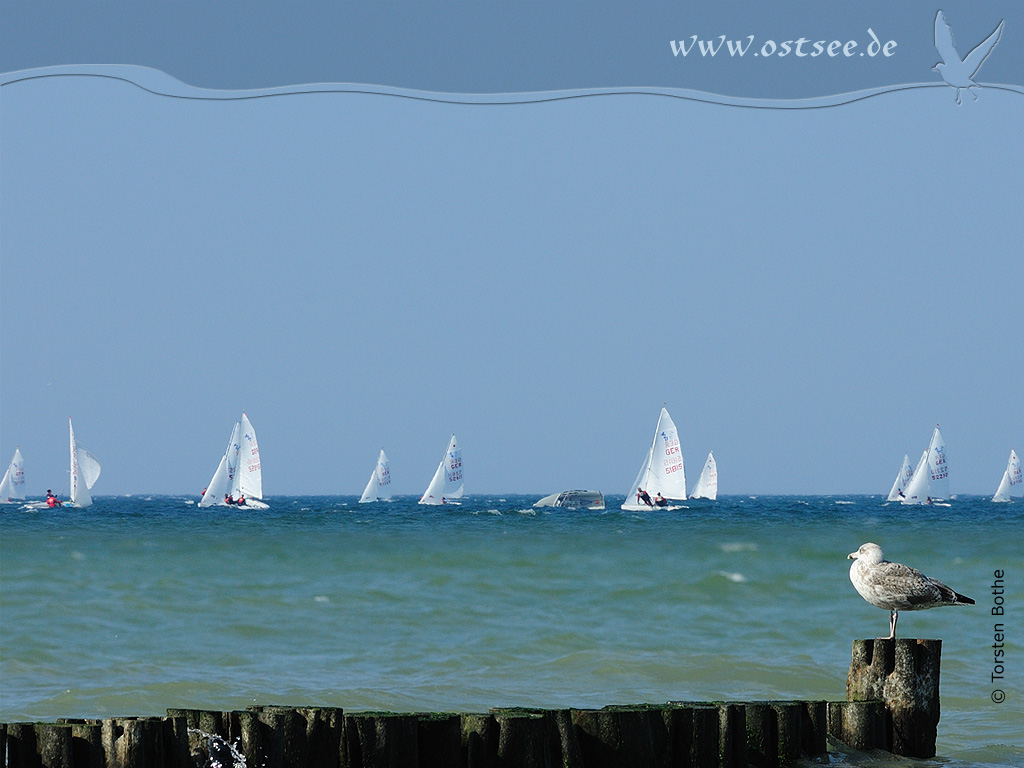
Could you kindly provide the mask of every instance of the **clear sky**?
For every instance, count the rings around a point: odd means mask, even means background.
[[[22,446],[30,494],[67,489],[67,419],[104,468],[93,493],[199,493],[217,466],[234,422],[245,409],[259,435],[266,494],[361,493],[380,447],[388,451],[396,493],[422,493],[453,431],[463,447],[467,493],[545,493],[575,486],[625,494],[647,449],[663,402],[678,425],[691,486],[711,448],[718,460],[721,493],[886,493],[906,452],[914,463],[939,422],[947,444],[953,493],[994,493],[1011,447],[1024,448],[1024,357],[1021,347],[1024,247],[1024,96],[987,87],[958,107],[950,87],[904,90],[820,110],[748,109],[654,95],[606,95],[536,104],[472,105],[336,92],[237,100],[170,99],[119,80],[77,76],[7,82],[0,92],[0,461]]]

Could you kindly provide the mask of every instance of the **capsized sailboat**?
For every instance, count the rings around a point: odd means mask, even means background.
[[[240,506],[266,510],[270,506],[262,501],[262,477],[259,450],[255,431],[246,414],[242,413],[242,419],[234,424],[227,448],[213,477],[204,492],[198,506],[207,507],[216,505],[227,506],[235,506],[238,498],[244,498],[245,504]],[[229,504],[227,498],[231,498],[233,503]]]
[[[389,461],[382,447],[377,462],[359,502],[364,503],[379,501],[391,501],[390,485],[391,481],[390,474]]]
[[[83,446],[77,445],[70,416],[69,419],[70,454],[71,472],[70,506],[84,508],[92,504],[91,490],[100,475],[101,467],[96,457]]]
[[[24,462],[18,446],[0,484],[0,503],[25,500],[25,489]]]
[[[712,452],[710,452],[697,482],[690,495],[690,499],[703,499],[716,500],[718,487],[717,469],[717,465]]]
[[[905,498],[900,499],[901,504],[925,504],[949,498],[949,475],[944,442],[937,424],[934,430],[930,443],[904,492]]]
[[[909,456],[905,454],[901,468],[887,497],[887,501],[897,501],[904,497],[906,489],[913,477],[914,471],[909,462]],[[928,455],[926,450],[925,455]]]
[[[1012,448],[1007,466],[998,488],[992,499],[993,502],[1009,502],[1012,496],[1024,495],[1024,477],[1022,473],[1020,460]]]
[[[463,471],[461,450],[457,445],[456,436],[452,434],[444,455],[430,483],[418,503],[430,505],[436,505],[449,503],[453,500],[462,498],[464,491]]]
[[[666,408],[662,407],[652,444],[642,464],[639,472],[621,507],[624,510],[644,510],[656,505],[662,508],[674,509],[679,507],[669,505],[672,500],[683,500],[687,498],[683,457],[676,427]],[[661,504],[656,501],[659,495],[669,503]],[[642,498],[645,493],[651,500],[650,505]]]

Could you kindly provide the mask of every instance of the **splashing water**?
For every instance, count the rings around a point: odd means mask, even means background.
[[[193,758],[197,758],[195,764],[204,768],[248,768],[245,759],[235,744],[230,743],[216,734],[210,734],[194,728],[189,728],[188,732]],[[192,746],[195,741],[196,747]]]

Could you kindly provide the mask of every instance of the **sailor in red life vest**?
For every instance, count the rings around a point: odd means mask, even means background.
[[[230,493],[225,495],[224,501],[226,505],[231,505],[235,503],[233,498]]]
[[[246,504],[244,496],[244,494],[240,494],[239,498],[235,503],[238,505],[244,505]]]
[[[49,508],[53,508],[61,505],[60,503],[55,497],[50,489],[47,489],[47,495],[46,502]]]

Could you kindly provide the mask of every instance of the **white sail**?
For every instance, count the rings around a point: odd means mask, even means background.
[[[713,452],[709,452],[706,462],[695,486],[689,498],[697,499],[704,498],[712,500],[716,500],[717,496],[718,483],[717,472],[717,465],[713,456]]]
[[[238,441],[240,429],[240,422],[235,422],[230,436],[228,445],[213,477],[206,488],[198,506],[207,507],[223,503],[223,499],[230,491],[234,475],[234,468],[237,464],[239,446]]]
[[[463,472],[461,451],[457,446],[456,438],[453,434],[442,459],[429,485],[418,503],[431,505],[444,504],[448,500],[462,498],[464,490]]]
[[[388,459],[383,449],[381,449],[377,462],[359,502],[362,503],[391,500],[390,485],[391,480]]]
[[[262,499],[262,480],[259,450],[255,431],[247,416],[243,412],[241,423],[240,449],[237,469],[233,483],[234,497],[242,495],[248,499]]]
[[[71,486],[70,501],[73,506],[83,508],[92,505],[92,499],[89,492],[99,477],[101,469],[100,465],[96,457],[83,447],[76,444],[72,423],[69,417],[70,458],[71,462]]]
[[[906,498],[901,499],[902,504],[923,504],[949,497],[948,465],[945,453],[945,445],[937,425],[929,445],[917,467],[905,491]]]
[[[1024,493],[1024,477],[1022,473],[1020,461],[1014,450],[1011,450],[1010,457],[999,486],[991,501],[996,502],[1009,502],[1012,496]]]
[[[653,499],[658,494],[669,500],[683,500],[687,499],[683,457],[676,428],[666,408],[662,407],[653,442],[646,459],[622,506],[623,510],[637,510],[650,508],[647,504],[639,500],[638,494],[641,488]]]
[[[15,500],[23,500],[25,496],[25,489],[24,464],[19,446],[15,452],[9,466],[0,482],[0,503]]]
[[[901,468],[887,497],[887,501],[898,501],[905,493],[907,487],[914,474],[914,471],[909,462],[909,456],[905,454]]]

